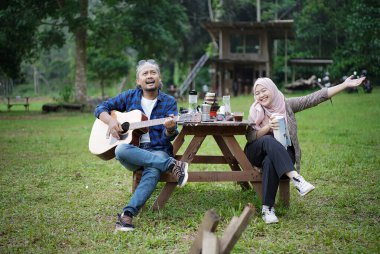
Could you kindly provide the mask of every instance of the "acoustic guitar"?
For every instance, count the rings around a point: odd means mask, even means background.
[[[111,116],[116,119],[121,125],[123,132],[119,135],[121,139],[117,139],[110,135],[108,125],[98,119],[96,119],[93,125],[89,140],[89,148],[90,152],[104,160],[109,160],[115,157],[115,150],[117,145],[126,143],[138,146],[139,144],[140,136],[148,132],[148,127],[163,124],[167,118],[148,120],[147,116],[138,110],[133,110],[128,112],[111,111]],[[173,120],[177,122],[201,122],[201,113],[195,113],[193,114],[183,114],[183,115],[174,117]]]

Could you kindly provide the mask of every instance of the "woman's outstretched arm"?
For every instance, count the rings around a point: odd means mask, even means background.
[[[358,79],[353,79],[352,80],[353,76],[350,76],[342,83],[338,85],[328,88],[328,97],[330,98],[349,87],[354,87],[358,86],[364,81],[365,77],[357,78]]]

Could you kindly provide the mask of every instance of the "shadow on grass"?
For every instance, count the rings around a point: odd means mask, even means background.
[[[239,185],[232,183],[192,183],[188,184],[182,189],[176,189],[164,207],[157,212],[153,212],[151,208],[161,189],[164,183],[160,183],[156,191],[148,202],[143,210],[139,215],[141,219],[156,220],[157,216],[163,220],[168,220],[176,223],[180,223],[186,222],[187,227],[194,227],[194,229],[198,228],[206,211],[213,209],[222,219],[225,218],[229,221],[234,216],[239,216],[247,203],[252,203],[257,208],[261,207],[261,202],[254,191],[252,190],[243,191]],[[212,188],[209,187],[213,184]]]

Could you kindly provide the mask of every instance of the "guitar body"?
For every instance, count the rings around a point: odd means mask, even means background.
[[[89,149],[91,153],[99,157],[104,160],[109,160],[115,157],[115,150],[117,145],[126,143],[127,144],[139,145],[139,140],[141,135],[148,132],[148,128],[129,130],[127,132],[120,134],[120,140],[116,139],[111,135],[107,136],[108,129],[108,125],[98,119],[96,119],[93,125],[89,141]],[[121,124],[126,122],[131,123],[139,122],[148,120],[147,116],[138,110],[134,110],[129,112],[124,113],[116,111],[111,111],[111,116],[117,120]]]
[[[120,144],[131,144],[137,146],[139,145],[140,137],[143,134],[148,132],[150,126],[160,125],[164,123],[167,118],[148,120],[147,116],[138,110],[133,110],[127,113],[123,113],[116,111],[111,111],[111,116],[117,120],[121,124],[128,123],[126,127],[122,126],[124,130],[129,129],[124,133],[119,134],[120,140],[116,139],[111,134],[107,138],[108,129],[108,125],[98,119],[96,119],[93,125],[89,141],[89,148],[90,152],[104,160],[109,160],[115,157],[115,149]],[[184,114],[179,117],[172,118],[175,122],[180,122],[200,123],[201,119],[201,113],[193,113],[191,114]]]

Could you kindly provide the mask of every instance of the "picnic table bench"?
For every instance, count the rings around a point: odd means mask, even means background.
[[[7,97],[7,106],[8,112],[14,106],[24,106],[25,110],[28,111],[29,111],[29,97],[22,97],[16,96],[15,98]]]

